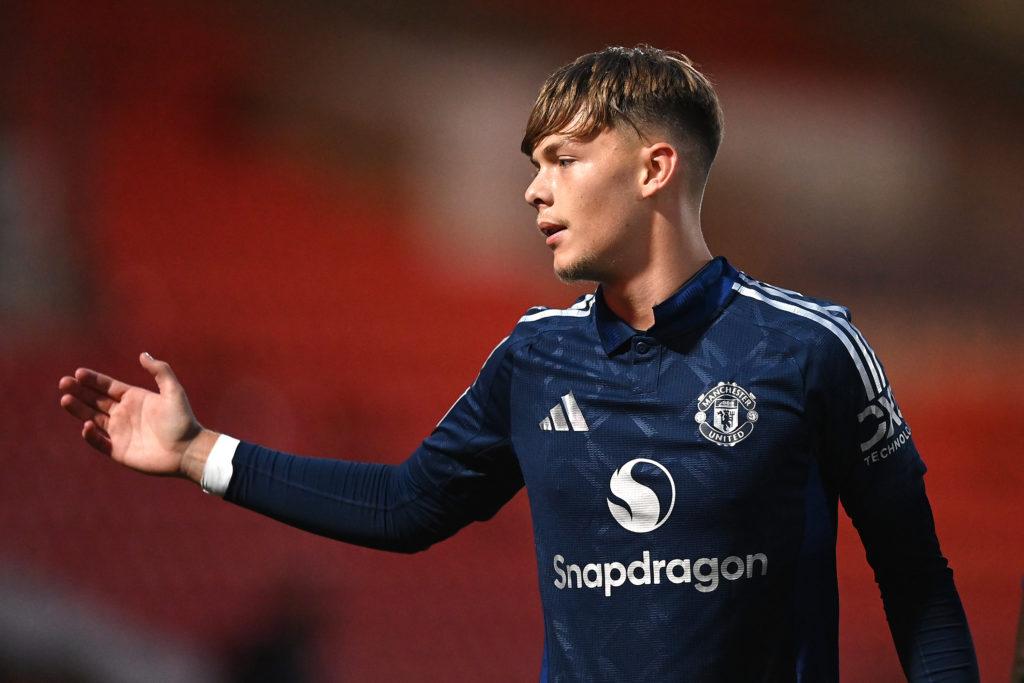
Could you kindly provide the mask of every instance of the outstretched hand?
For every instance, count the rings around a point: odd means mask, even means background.
[[[169,365],[142,353],[139,363],[155,378],[157,392],[128,384],[86,368],[80,368],[71,376],[62,377],[58,385],[61,391],[60,406],[83,423],[82,436],[89,445],[122,465],[148,474],[187,477],[199,483],[205,461],[216,435],[203,429],[194,416],[182,387]]]

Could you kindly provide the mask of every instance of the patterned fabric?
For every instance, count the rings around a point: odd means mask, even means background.
[[[757,282],[717,258],[656,309],[654,327],[643,332],[632,329],[607,309],[600,288],[567,310],[533,309],[491,354],[476,380],[406,463],[390,466],[297,458],[244,443],[236,450],[227,499],[324,535],[378,548],[412,552],[447,537],[471,521],[488,519],[525,484],[531,506],[546,632],[542,680],[837,681],[836,529],[839,501],[853,518],[874,567],[903,667],[913,680],[977,680],[973,648],[951,574],[938,546],[922,478],[925,470],[880,364],[842,307]]]

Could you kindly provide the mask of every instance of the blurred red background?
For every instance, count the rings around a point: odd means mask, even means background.
[[[0,11],[0,454],[0,671],[45,680],[227,680],[247,650],[300,633],[317,680],[536,680],[542,632],[528,510],[522,493],[494,519],[418,556],[394,556],[317,539],[202,495],[187,485],[133,476],[89,451],[57,404],[56,379],[83,364],[146,383],[135,358],[142,350],[172,362],[202,423],[245,439],[304,454],[395,462],[404,459],[469,382],[489,352],[531,304],[565,305],[580,293],[555,282],[521,193],[531,172],[517,145],[535,90],[547,72],[584,50],[644,41],[690,53],[718,81],[727,118],[726,141],[705,201],[704,223],[712,248],[752,275],[847,304],[882,358],[930,471],[927,480],[943,547],[953,566],[975,638],[984,681],[1008,676],[1023,573],[1020,322],[1023,165],[1021,11],[952,3],[941,13],[913,0],[889,4],[838,2],[829,11],[800,2],[628,11],[610,2],[504,6],[451,1],[436,6],[242,2],[98,2],[6,3]],[[885,682],[901,677],[875,587],[855,533],[844,519],[840,541],[842,679]]]

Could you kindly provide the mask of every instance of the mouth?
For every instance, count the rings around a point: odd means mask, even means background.
[[[546,237],[546,244],[551,245],[555,236],[566,229],[566,225],[544,222],[538,224],[539,231]]]

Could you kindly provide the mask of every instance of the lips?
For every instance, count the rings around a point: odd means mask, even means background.
[[[566,229],[565,225],[547,222],[540,222],[537,226],[546,239],[546,243],[550,245],[553,243],[553,238],[559,233]]]

